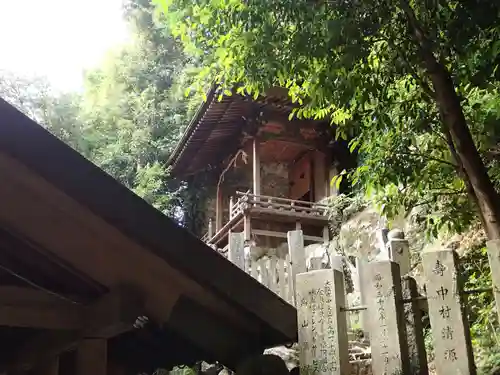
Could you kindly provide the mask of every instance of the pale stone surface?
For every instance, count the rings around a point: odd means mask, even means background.
[[[365,268],[366,293],[369,323],[373,374],[379,375],[407,374],[409,369],[408,352],[406,344],[406,336],[403,311],[399,268],[396,263],[389,261],[369,262]]]
[[[345,314],[340,310],[345,304],[345,297],[343,275],[340,271],[329,269],[304,273],[297,275],[297,310],[300,366],[302,375],[313,374],[346,374],[349,370],[348,343],[347,328]]]
[[[387,241],[385,242],[388,242],[395,239],[404,240],[405,238],[405,236],[404,231],[398,228],[397,228],[390,230],[387,234]]]
[[[396,239],[390,239],[388,243],[389,255],[389,259],[398,264],[400,269],[401,276],[406,275],[410,271],[411,265],[411,259],[410,255],[409,244],[407,240],[403,239]]]
[[[299,366],[298,349],[298,344],[296,343],[290,347],[282,346],[266,349],[263,354],[271,354],[279,356],[284,361],[286,365],[289,370]]]
[[[405,301],[404,308],[406,331],[406,336],[408,344],[410,367],[410,374],[415,375],[424,375],[428,374],[427,356],[426,355],[422,321],[422,313],[417,299],[415,298],[419,296],[415,279],[408,276],[402,278],[402,296]]]
[[[487,242],[488,255],[491,272],[494,296],[495,296],[497,310],[497,314],[499,314],[499,320],[500,318],[500,240],[492,240]]]
[[[235,233],[233,232],[229,234],[229,242],[228,259],[234,264],[244,271],[245,268],[245,260],[244,237],[244,233]]]
[[[366,275],[366,267],[367,263],[364,259],[356,258],[356,265],[359,293],[359,305],[366,306],[366,285],[367,283],[365,279]],[[369,319],[368,310],[362,310],[359,314],[359,323],[362,329],[366,336],[369,336],[369,329],[368,325],[369,323]]]
[[[470,339],[470,332],[465,311],[465,299],[462,293],[462,285],[458,277],[457,266],[458,258],[455,252],[451,250],[437,250],[423,253],[422,260],[425,278],[431,329],[434,345],[435,357],[434,362],[438,374],[463,374],[472,375],[476,374]]]
[[[306,264],[304,250],[304,243],[303,234],[302,230],[297,230],[293,231],[289,231],[287,234],[287,239],[289,250],[290,259],[291,267],[291,274],[292,294],[294,297],[294,301],[296,301],[296,275],[300,273],[306,272]]]

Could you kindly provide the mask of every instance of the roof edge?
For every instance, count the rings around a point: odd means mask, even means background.
[[[187,143],[196,129],[197,125],[202,118],[205,113],[212,102],[215,96],[216,89],[216,85],[212,85],[210,89],[206,94],[206,100],[198,108],[195,114],[191,120],[188,126],[184,132],[181,138],[175,147],[172,153],[167,161],[167,166],[175,167]]]

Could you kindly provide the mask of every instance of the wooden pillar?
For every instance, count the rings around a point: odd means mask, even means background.
[[[329,235],[329,228],[328,226],[324,226],[323,231],[323,240],[325,244],[328,244],[330,240]]]
[[[465,297],[463,292],[458,270],[458,256],[453,250],[423,251],[422,258],[423,269],[426,280],[426,289],[431,329],[434,345],[436,373],[441,374],[459,374],[476,375],[476,370],[473,357],[469,326],[466,313]]]
[[[253,194],[257,196],[261,195],[261,187],[260,164],[260,159],[258,139],[254,137],[253,142]]]
[[[313,157],[313,173],[314,199],[315,202],[318,202],[326,198],[327,194],[327,176],[325,159],[325,155],[319,151],[315,151]]]
[[[244,217],[244,239],[245,243],[247,243],[252,240],[251,234],[252,236],[251,229],[251,218],[249,214],[245,212]]]
[[[76,375],[107,375],[107,339],[96,338],[94,339],[85,339],[80,342],[77,349],[76,371]]]
[[[216,233],[222,228],[223,222],[223,203],[222,190],[220,186],[220,184],[217,188],[216,205]]]
[[[229,220],[232,219],[233,216],[234,202],[233,196],[231,196],[229,202]]]
[[[213,237],[214,233],[213,232],[213,223],[212,219],[209,219],[208,228],[208,234],[209,240]]]

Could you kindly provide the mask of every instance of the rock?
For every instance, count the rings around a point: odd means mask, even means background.
[[[268,354],[275,355],[279,356],[285,363],[288,369],[291,369],[295,367],[299,366],[298,351],[298,345],[294,344],[291,348],[289,348],[282,346],[266,349],[263,354]]]

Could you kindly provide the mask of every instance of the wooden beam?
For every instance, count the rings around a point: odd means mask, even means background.
[[[82,328],[82,309],[78,306],[50,306],[46,307],[42,306],[10,306],[0,305],[0,326],[9,327],[29,328],[55,330],[75,330]]]
[[[252,164],[253,166],[253,194],[257,196],[260,195],[261,189],[260,161],[259,146],[258,139],[254,137],[252,146],[253,154]]]
[[[0,326],[29,328],[46,329],[69,329],[74,330],[83,328],[83,316],[84,310],[82,306],[70,302],[49,293],[29,288],[5,286],[0,286]]]
[[[287,238],[287,233],[265,230],[255,229],[251,232],[255,235],[260,236],[270,237],[283,238]],[[325,241],[324,240],[323,237],[315,236],[303,235],[304,240],[309,241],[321,243]]]
[[[217,232],[222,228],[223,224],[223,201],[222,188],[219,183],[217,187],[216,200],[216,228],[216,232]]]
[[[120,286],[94,303],[86,307],[83,320],[83,329],[76,331],[69,331],[40,334],[25,345],[10,368],[15,371],[25,371],[40,363],[76,347],[81,340],[88,337],[105,339],[113,337],[132,329],[137,317],[144,315],[144,301],[142,295],[134,288]]]
[[[328,176],[327,178],[326,160],[326,156],[322,153],[316,150],[314,152],[313,166],[314,192],[314,201],[318,202],[324,199],[327,195],[327,184]]]
[[[244,241],[250,241],[252,237],[251,238],[252,232],[251,223],[251,219],[250,215],[246,214],[244,216]]]

